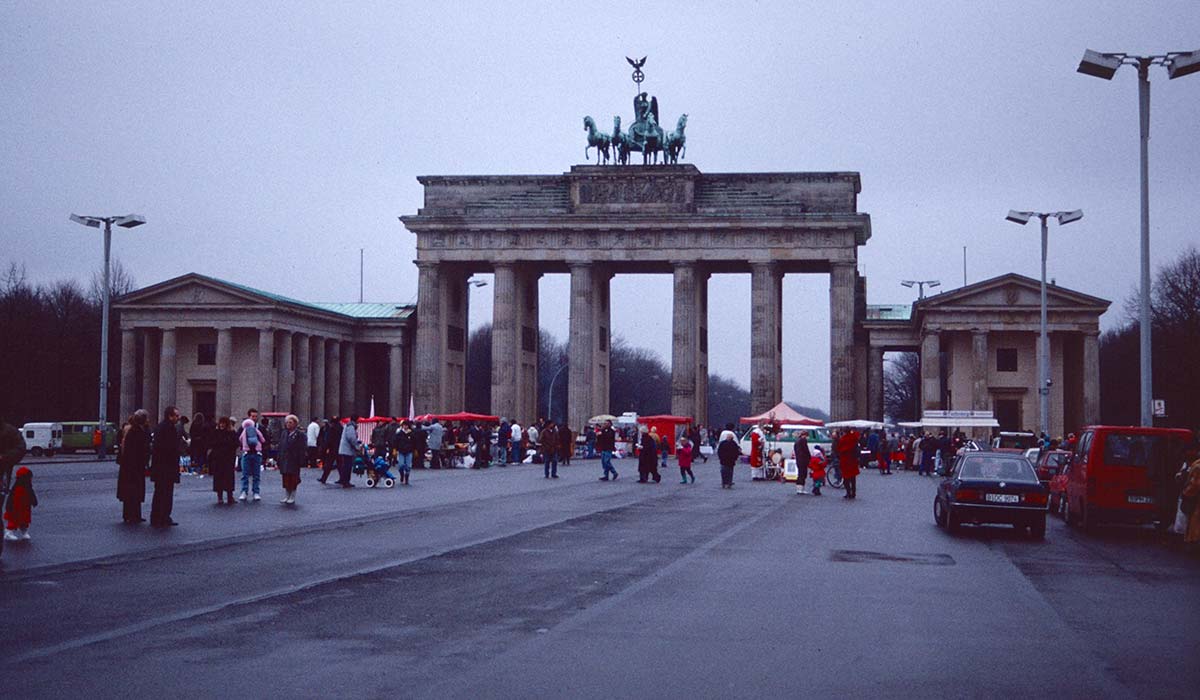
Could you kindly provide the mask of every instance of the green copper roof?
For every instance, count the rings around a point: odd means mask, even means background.
[[[209,278],[218,283],[243,290],[247,292],[283,303],[310,308],[353,318],[366,319],[382,319],[386,318],[403,319],[412,315],[413,306],[394,303],[352,303],[330,302],[305,302],[245,285],[216,278]]]
[[[867,320],[887,320],[906,321],[911,319],[911,305],[907,304],[891,304],[887,305],[867,305]]]

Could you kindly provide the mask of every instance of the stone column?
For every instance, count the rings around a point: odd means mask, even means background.
[[[332,415],[327,411],[326,390],[326,341],[323,337],[310,337],[311,349],[311,357],[313,366],[312,389],[311,401],[313,414],[325,417]]]
[[[517,267],[511,263],[497,263],[494,269],[494,289],[491,368],[490,378],[491,386],[491,413],[511,420],[516,418],[526,425],[526,418],[518,415],[517,392],[518,355],[520,347],[520,329],[518,323],[519,308],[524,301],[517,291]]]
[[[151,421],[156,421],[160,418],[158,406],[159,397],[160,337],[155,329],[146,328],[142,330],[143,340],[143,356],[142,407],[149,413]]]
[[[443,329],[441,302],[441,265],[417,260],[418,280],[417,324],[414,358],[413,392],[416,412],[420,414],[443,410],[441,404]]]
[[[295,377],[293,351],[294,346],[293,335],[290,331],[284,331],[280,337],[278,362],[276,375],[277,379],[276,404],[276,410],[292,413],[297,412],[297,407],[293,405],[293,385]]]
[[[855,307],[857,274],[855,265],[850,263],[838,263],[832,265],[830,281],[831,337],[831,416],[834,421],[854,419],[855,399],[855,359],[854,336]]]
[[[176,386],[177,338],[176,328],[163,328],[160,355],[159,384],[159,410],[164,410],[169,406],[177,406],[178,402]]]
[[[388,377],[389,385],[387,406],[390,416],[401,416],[407,414],[407,408],[404,404],[403,389],[403,377],[404,371],[403,360],[404,348],[401,342],[389,343],[389,372]]]
[[[594,332],[592,385],[592,405],[587,418],[603,413],[609,413],[611,370],[610,352],[611,340],[611,307],[610,290],[612,273],[606,266],[594,266],[592,278],[593,288],[592,297],[595,301],[592,309]],[[573,423],[570,427],[575,433],[581,430],[585,423]]]
[[[1094,425],[1100,423],[1100,373],[1099,350],[1099,331],[1086,331],[1083,336],[1083,375],[1082,380],[1083,404],[1083,425]]]
[[[355,351],[356,345],[353,341],[342,341],[341,346],[340,360],[341,378],[340,386],[341,390],[341,414],[345,416],[360,412],[356,402],[356,355]]]
[[[262,411],[275,411],[275,403],[277,372],[275,365],[275,329],[268,327],[259,329],[257,377],[258,381],[258,397],[255,402],[255,407]]]
[[[883,347],[869,346],[868,371],[870,401],[868,420],[883,421],[885,413],[884,390],[884,351]]]
[[[317,414],[312,409],[311,395],[312,383],[311,369],[310,338],[305,334],[297,334],[295,338],[296,370],[293,408],[291,409],[301,420],[302,425],[306,425],[310,418]]]
[[[988,386],[989,353],[988,330],[974,329],[971,331],[972,351],[972,387],[971,406],[972,410],[981,411],[991,410]],[[973,428],[972,437],[979,439],[986,439],[990,433],[990,428]]]
[[[672,395],[671,412],[675,415],[691,417],[702,422],[707,422],[707,349],[706,345],[707,321],[707,290],[708,274],[695,263],[685,262],[674,262],[672,381]]]
[[[233,355],[233,329],[228,327],[217,327],[216,373],[217,377],[215,397],[216,409],[218,416],[233,416],[232,397]]]
[[[942,409],[941,400],[940,346],[940,338],[937,331],[925,331],[922,336],[920,359],[921,383],[921,410],[938,410]]]
[[[342,416],[341,391],[342,381],[341,342],[335,339],[326,339],[326,413],[330,416]]]
[[[136,349],[137,331],[133,328],[121,328],[120,394],[119,411],[113,422],[118,426],[137,408],[136,377]]]
[[[571,264],[570,269],[570,308],[568,362],[568,425],[573,426],[583,425],[591,417],[593,405],[594,354],[596,346],[595,329],[594,266],[590,264]],[[553,401],[552,396],[547,410],[552,413]]]
[[[752,263],[751,268],[752,273],[751,358],[751,414],[763,413],[772,408],[782,400],[782,276],[777,265],[773,263]]]

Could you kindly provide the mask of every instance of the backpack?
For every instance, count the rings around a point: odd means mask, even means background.
[[[256,426],[249,426],[245,432],[246,441],[248,446],[252,449],[256,449],[259,444],[259,435]]]

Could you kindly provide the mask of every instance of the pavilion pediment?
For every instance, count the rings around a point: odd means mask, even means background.
[[[117,302],[123,306],[223,306],[236,307],[261,306],[265,307],[274,305],[274,300],[217,280],[194,274],[188,274],[134,292],[120,298]]]
[[[1012,273],[924,299],[917,304],[924,313],[962,309],[1036,309],[1040,307],[1040,282],[1019,274]],[[1108,301],[1055,285],[1048,285],[1047,290],[1047,306],[1052,308],[1073,309],[1098,309],[1101,313],[1110,305]]]

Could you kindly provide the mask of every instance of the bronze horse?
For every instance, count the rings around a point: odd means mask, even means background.
[[[611,137],[607,134],[598,131],[594,120],[589,116],[585,116],[583,121],[584,125],[584,130],[588,132],[588,144],[585,148],[585,160],[589,159],[588,150],[594,147],[597,151],[598,164],[603,164],[608,162],[609,158],[609,150],[611,142]]]

